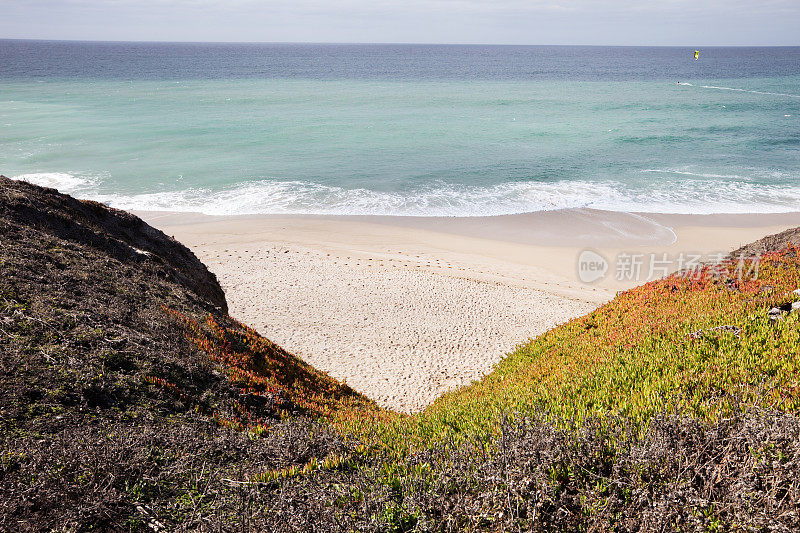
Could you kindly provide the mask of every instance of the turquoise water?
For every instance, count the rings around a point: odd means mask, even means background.
[[[514,213],[569,207],[668,212],[763,212],[800,210],[800,72],[769,76],[760,71],[746,77],[665,79],[652,74],[615,81],[614,76],[582,77],[531,76],[527,79],[494,79],[490,76],[421,77],[403,76],[285,77],[143,77],[48,74],[30,77],[0,76],[0,172],[123,208],[198,211],[210,214],[301,213],[471,216]],[[595,68],[609,64],[606,56]]]

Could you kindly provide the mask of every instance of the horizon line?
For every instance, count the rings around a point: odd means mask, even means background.
[[[381,42],[291,41],[225,41],[163,40],[121,40],[87,39],[33,38],[0,37],[0,41],[57,42],[72,43],[123,44],[209,44],[232,45],[236,44],[245,45],[312,45],[351,46],[465,46],[531,47],[604,47],[627,48],[798,48],[800,44],[775,44],[771,45],[755,44],[736,44],[722,45],[718,44],[666,45],[629,44],[543,44],[456,42],[441,43],[429,42]]]

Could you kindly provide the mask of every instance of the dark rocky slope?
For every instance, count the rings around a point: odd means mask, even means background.
[[[105,255],[127,265],[140,265],[159,271],[159,276],[167,278],[213,306],[222,313],[227,313],[227,305],[224,293],[213,274],[182,244],[150,226],[134,215],[90,201],[80,201],[51,189],[42,188],[0,176],[0,214],[7,242],[33,236],[32,229],[52,237]]]
[[[776,234],[766,236],[752,243],[746,245],[730,253],[729,257],[737,259],[740,257],[753,257],[771,251],[775,251],[784,249],[790,246],[796,247],[800,246],[800,227],[796,228],[792,228]]]
[[[345,447],[340,439],[301,414],[284,423],[280,417],[294,409],[283,400],[280,412],[268,395],[255,397],[236,387],[218,365],[188,339],[185,322],[174,317],[174,312],[199,322],[210,315],[233,331],[242,327],[227,318],[225,296],[215,278],[187,248],[132,215],[91,202],[78,201],[58,192],[2,177],[0,181],[0,531],[144,529],[158,521],[196,528],[210,519],[221,528],[228,520],[237,525],[235,508],[242,504],[236,491],[221,486],[220,478],[241,479],[258,472],[307,462]],[[242,405],[272,429],[258,441],[213,422],[211,417],[234,417]],[[292,364],[292,356],[272,346],[273,353]],[[154,378],[170,384],[171,389],[154,385]]]

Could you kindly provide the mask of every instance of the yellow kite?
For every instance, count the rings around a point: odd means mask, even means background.
[[[700,51],[699,50],[695,50],[694,53],[694,59],[697,60],[699,59],[699,55]]]

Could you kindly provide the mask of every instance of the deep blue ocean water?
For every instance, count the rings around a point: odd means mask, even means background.
[[[759,212],[800,210],[800,48],[704,48],[695,62],[692,48],[497,46],[89,43],[0,40],[0,172],[123,208],[199,211],[212,214],[299,213],[426,215],[490,215],[570,207],[669,212]]]

